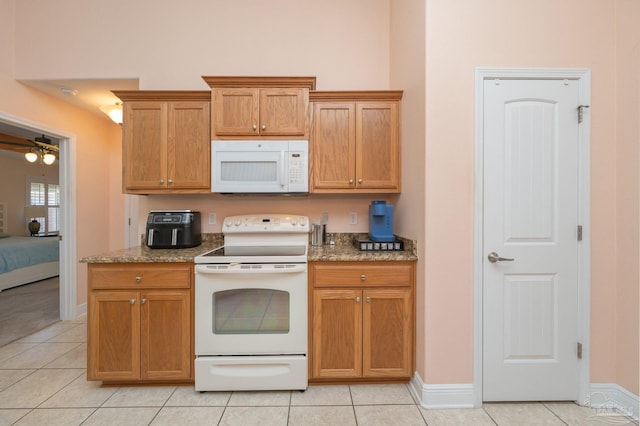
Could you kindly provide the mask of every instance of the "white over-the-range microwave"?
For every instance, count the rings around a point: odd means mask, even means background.
[[[295,193],[307,193],[309,189],[308,176],[308,140],[267,140],[263,141],[249,140],[213,140],[211,152],[212,157],[211,166],[211,190],[216,193],[239,194],[259,194],[272,193],[276,194]]]

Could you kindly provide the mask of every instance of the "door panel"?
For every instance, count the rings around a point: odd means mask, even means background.
[[[213,89],[213,105],[212,124],[213,128],[212,135],[253,135],[257,136],[259,132],[258,126],[259,122],[259,90],[250,88],[222,88],[220,89]]]
[[[557,145],[557,122],[558,104],[547,101],[515,101],[505,104],[505,155],[506,159],[505,170],[505,237],[508,242],[551,242],[556,234],[557,218],[556,203],[559,189],[555,185],[555,166]]]
[[[356,180],[358,188],[370,188],[389,189],[398,188],[399,182],[399,173],[397,168],[399,151],[398,124],[397,119],[398,115],[396,103],[357,103],[356,140]]]
[[[312,377],[317,378],[361,377],[362,373],[362,307],[361,298],[363,293],[359,290],[345,290],[314,290],[313,295],[314,315],[313,319],[312,366]]]
[[[164,291],[149,291],[141,293],[141,378],[146,379],[188,379],[191,374],[191,352],[190,290]]]
[[[489,80],[485,82],[484,115],[484,142],[483,317],[483,399],[487,401],[576,400],[578,395],[577,325],[578,247],[577,237],[578,213],[578,82],[566,80]],[[503,257],[502,261],[490,262],[488,256],[492,251]]]
[[[311,162],[311,181],[312,189],[354,189],[356,157],[355,142],[355,103],[315,103],[314,108],[314,119]]]
[[[400,288],[396,289],[368,290],[363,291],[364,300],[363,309],[363,377],[392,377],[411,376],[412,355],[409,351],[412,346],[413,327],[411,290],[407,288]]]
[[[210,145],[209,102],[175,102],[169,104],[168,115],[168,178],[173,182],[168,184],[170,188],[178,189],[185,188],[196,188],[207,189],[210,185]]]
[[[505,276],[504,337],[504,356],[505,362],[527,359],[532,362],[543,359],[555,359],[557,354],[557,343],[558,335],[556,327],[557,323],[556,313],[557,299],[557,288],[554,275],[543,275],[535,276],[514,274]]]
[[[306,117],[308,101],[308,92],[303,89],[297,88],[274,88],[270,89],[260,89],[260,133],[262,136],[275,135],[280,135],[301,136],[306,134]]]
[[[159,182],[166,179],[167,171],[166,121],[167,117],[167,107],[165,102],[125,102],[124,109],[125,130],[123,135],[124,141],[124,175],[125,189],[160,189],[167,186]]]
[[[88,336],[88,380],[119,380],[138,379],[140,375],[139,365],[140,347],[140,308],[138,292],[130,291],[103,291],[90,293],[90,308],[91,306]]]

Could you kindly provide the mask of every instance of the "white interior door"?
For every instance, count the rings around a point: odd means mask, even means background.
[[[577,355],[578,317],[578,119],[579,89],[577,80],[485,80],[484,85],[484,167],[483,280],[483,401],[576,400],[578,396],[578,359]]]

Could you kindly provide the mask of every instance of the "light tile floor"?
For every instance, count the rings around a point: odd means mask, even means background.
[[[0,348],[0,425],[213,425],[269,426],[274,425],[345,425],[430,425],[579,425],[636,424],[620,417],[610,418],[599,416],[594,410],[571,403],[492,403],[476,409],[426,410],[416,403],[406,384],[311,386],[305,391],[241,392],[195,392],[192,386],[100,387],[100,383],[86,381],[86,324],[84,319],[57,323],[39,332]]]

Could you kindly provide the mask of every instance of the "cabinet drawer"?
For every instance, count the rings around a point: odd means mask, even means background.
[[[342,264],[331,263],[311,264],[311,279],[315,287],[337,287],[346,286],[350,287],[357,286],[367,287],[374,286],[411,286],[413,281],[413,265],[410,263],[398,262],[389,263],[367,262],[346,262]]]
[[[193,266],[189,264],[137,264],[125,265],[89,264],[89,283],[91,289],[112,289],[117,288],[128,289],[151,288],[190,288],[191,284],[191,276]]]

